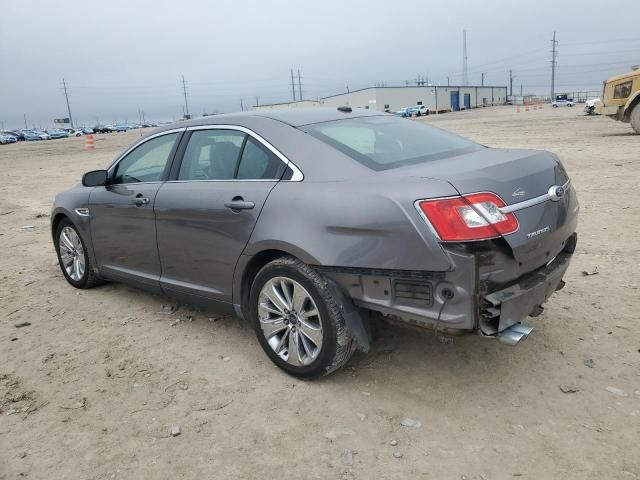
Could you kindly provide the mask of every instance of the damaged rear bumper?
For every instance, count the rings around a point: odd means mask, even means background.
[[[450,335],[478,332],[485,336],[499,337],[503,334],[507,343],[507,331],[517,325],[527,317],[538,315],[542,310],[542,305],[553,293],[564,285],[562,279],[569,265],[578,238],[574,233],[562,242],[562,250],[549,256],[550,260],[539,268],[527,270],[505,249],[500,250],[496,244],[486,245],[484,250],[475,245],[472,249],[467,246],[449,247],[448,253],[456,267],[450,272],[419,272],[376,269],[328,267],[316,267],[320,272],[334,281],[357,306],[379,313],[392,322],[427,329]],[[530,331],[519,327],[524,339]]]
[[[538,316],[542,311],[542,305],[555,291],[560,289],[564,286],[563,277],[570,264],[571,254],[567,253],[561,253],[546,266],[525,277],[513,285],[491,293],[482,297],[485,304],[480,314],[486,320],[490,320],[497,323],[497,327],[482,332],[489,335],[501,332],[518,323],[528,316]]]

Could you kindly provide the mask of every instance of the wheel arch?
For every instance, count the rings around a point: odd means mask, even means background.
[[[252,284],[258,272],[268,263],[278,258],[287,256],[295,258],[304,262],[299,256],[281,248],[267,248],[252,255],[243,255],[236,267],[236,272],[233,291],[234,303],[236,306],[236,312],[246,319],[248,318],[250,293]]]
[[[628,99],[624,107],[623,113],[624,119],[628,121],[630,119],[631,113],[636,106],[640,103],[640,90],[639,90],[629,99]]]
[[[51,218],[51,234],[55,244],[56,240],[55,236],[56,236],[57,229],[60,223],[65,219],[67,219],[73,223],[71,216],[65,211],[60,210],[54,213]]]

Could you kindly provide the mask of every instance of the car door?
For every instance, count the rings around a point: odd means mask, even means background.
[[[196,127],[187,133],[189,138],[174,179],[164,184],[158,193],[155,204],[159,252],[162,264],[161,286],[167,294],[182,293],[229,304],[232,302],[232,280],[235,266],[248,241],[266,199],[287,168],[285,162],[266,145],[245,130],[238,127]]]
[[[155,214],[153,209],[157,191],[167,177],[178,140],[183,131],[173,131],[155,136],[144,141],[125,154],[109,171],[109,184],[104,187],[96,187],[91,193],[89,203],[91,219],[91,232],[97,263],[102,275],[120,280],[133,281],[153,290],[160,291],[159,283],[160,269],[156,240]]]

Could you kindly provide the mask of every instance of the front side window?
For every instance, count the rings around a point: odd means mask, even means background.
[[[632,85],[632,81],[630,81],[615,86],[614,89],[614,93],[613,98],[618,98],[623,99],[628,97],[631,93]]]
[[[155,182],[161,180],[172,151],[178,137],[180,133],[177,132],[160,136],[149,140],[137,147],[123,158],[116,167],[112,183],[116,184],[150,182]]]
[[[377,116],[341,120],[308,125],[301,128],[307,133],[374,170],[382,170],[454,156],[482,149],[484,147],[474,142],[431,126],[387,116]]]

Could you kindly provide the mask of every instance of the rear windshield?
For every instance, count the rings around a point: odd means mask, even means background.
[[[374,170],[383,170],[450,157],[478,150],[484,147],[474,142],[420,122],[388,116],[373,116],[313,124],[302,126],[302,130]]]

